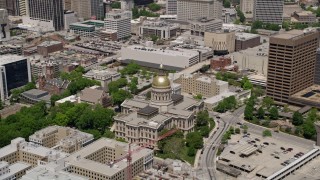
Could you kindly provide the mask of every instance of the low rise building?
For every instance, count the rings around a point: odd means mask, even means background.
[[[78,150],[91,143],[94,139],[93,135],[88,133],[82,132],[73,128],[65,127],[54,125],[55,126],[50,126],[35,132],[33,135],[29,136],[29,141],[34,143],[45,147],[54,149],[59,150],[66,153],[72,153]]]
[[[51,163],[47,164],[49,165],[39,165],[36,167],[26,172],[27,173],[23,176],[22,176],[21,180],[41,180],[41,179],[45,180],[49,179],[62,180],[90,180],[90,178],[79,175],[69,173],[62,170],[61,171],[61,166],[56,166]]]
[[[211,60],[210,61],[210,65],[211,69],[215,70],[219,70],[219,71],[223,70],[227,67],[231,65],[231,58],[227,57],[219,57],[215,58]]]
[[[23,48],[22,45],[10,44],[2,44],[4,45],[0,45],[0,55],[11,54],[22,55]]]
[[[173,47],[175,48],[184,50],[184,49],[188,50],[192,50],[196,52],[198,52],[200,60],[200,62],[203,61],[207,60],[213,57],[213,50],[211,48],[197,45],[186,44],[182,44],[180,45],[174,45]]]
[[[119,40],[118,39],[117,36],[117,32],[116,30],[104,29],[106,30],[102,30],[100,31],[100,35],[99,35],[102,40],[115,41]]]
[[[182,89],[181,87],[182,92],[193,94],[195,95],[200,94],[205,97],[211,97],[222,93],[228,90],[228,82],[218,80],[213,76],[209,76],[198,74],[183,74],[174,82],[181,84]]]
[[[88,37],[92,37],[97,36],[99,35],[98,30],[102,29],[104,26],[104,21],[94,20],[88,20],[86,21],[73,23],[69,25],[70,31],[73,33],[77,34],[81,36]]]
[[[41,146],[32,142],[26,142],[24,138],[19,137],[12,140],[11,139],[11,144],[1,148],[0,151],[0,161],[5,161],[9,163],[9,164],[13,164],[19,161],[21,161],[29,164],[33,167],[37,166],[37,165],[39,161],[44,162],[52,162],[57,161],[66,157],[68,154],[60,151]]]
[[[131,177],[130,179],[142,172],[152,167],[153,161],[153,151],[149,149],[140,147],[136,145],[120,142],[113,139],[101,138],[93,143],[78,151],[74,153],[65,159],[66,168],[64,170],[72,174],[75,174],[90,178],[91,179],[108,179],[112,180],[129,179],[128,169],[128,165],[126,157],[129,151],[134,151],[131,154]]]
[[[238,66],[240,70],[252,70],[259,74],[266,76],[267,74],[268,67],[268,63],[269,45],[265,43],[264,44],[251,48],[245,49],[247,50],[242,50],[238,52],[235,52],[229,55],[230,56],[232,60],[232,64],[234,64]]]
[[[256,34],[246,33],[242,33],[236,33],[235,50],[236,51],[244,50],[248,48],[252,48],[260,45],[260,36]]]
[[[189,21],[190,31],[191,31],[191,35],[194,35],[204,37],[205,32],[214,32],[221,29],[222,27],[223,21],[220,19],[213,19],[202,18],[198,19]]]
[[[177,33],[180,29],[179,24],[166,22],[164,21],[152,20],[154,21],[149,20],[145,20],[139,28],[139,35],[145,37],[156,36],[160,38],[161,39],[169,39],[177,36]]]
[[[191,66],[200,62],[199,52],[193,50],[185,49],[171,48],[163,49],[159,49],[137,45],[132,45],[134,46],[122,47],[121,52],[122,58],[121,63],[129,63],[133,61],[142,66],[154,68],[159,68],[159,63],[163,64],[164,69],[169,70],[181,70],[187,67]]]
[[[49,79],[42,75],[42,76],[39,77],[39,89],[44,91],[48,91],[50,95],[57,94],[62,94],[68,87],[70,83],[71,82],[67,80],[63,80],[59,78],[57,78]]]
[[[18,161],[18,162],[11,164],[5,161],[0,161],[0,179],[3,180],[12,180],[19,179],[25,174],[27,170],[31,169],[31,165],[30,164]]]
[[[204,37],[204,42],[205,46],[210,47],[214,50],[214,54],[217,55],[225,55],[234,52],[235,48],[235,38],[236,40],[235,31],[223,30],[221,31],[209,32],[205,32]]]
[[[231,96],[236,96],[234,97],[238,100],[243,100],[249,98],[251,95],[251,90],[240,90],[237,92],[233,92],[228,90],[218,95],[214,96],[211,97],[204,100],[204,109],[209,110],[211,110],[216,107],[219,103],[220,102],[224,99]]]
[[[51,100],[50,102],[51,95],[46,91],[44,91],[36,89],[33,89],[26,91],[20,94],[20,100],[27,103],[31,104],[35,104],[42,101],[46,102],[47,106],[49,107],[51,104]]]
[[[100,82],[102,87],[104,91],[108,92],[108,85],[110,82],[118,80],[121,76],[121,74],[114,70],[104,68],[104,67],[101,66],[99,67],[94,68],[83,75],[83,77],[90,79],[92,79]]]
[[[57,41],[45,41],[43,42],[37,46],[37,50],[38,54],[39,54],[45,57],[49,55],[49,53],[50,53],[63,50],[63,44],[61,42]]]
[[[52,62],[49,60],[31,60],[31,74],[34,79],[39,79],[37,78],[41,75],[45,75],[46,78],[54,78],[58,77],[59,73],[62,71],[63,71],[63,64],[58,64],[58,62]]]
[[[316,14],[315,14],[310,11],[303,11],[301,12],[294,12],[292,15],[291,22],[296,23],[308,24],[315,23],[317,19]]]
[[[98,86],[98,87],[93,86],[95,87],[86,88],[79,92],[78,95],[78,103],[87,103],[93,105],[101,104],[103,107],[107,107],[112,105],[112,102],[107,93],[102,89]]]

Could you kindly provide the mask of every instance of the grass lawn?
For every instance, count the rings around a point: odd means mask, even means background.
[[[164,159],[169,158],[173,159],[177,159],[188,162],[189,163],[193,166],[194,165],[195,157],[196,156],[188,156],[187,153],[188,149],[185,145],[181,150],[178,156],[175,155],[171,153],[163,154],[158,152],[157,151],[156,156]]]

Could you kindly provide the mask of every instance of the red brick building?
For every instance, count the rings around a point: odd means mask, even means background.
[[[63,50],[63,44],[61,42],[57,41],[46,41],[37,46],[37,50],[38,54],[42,55],[46,57],[47,57],[49,53],[51,53]]]
[[[58,78],[48,79],[46,79],[45,76],[40,76],[39,79],[39,89],[44,91],[48,91],[50,94],[51,95],[57,94],[58,95],[62,94],[68,87],[68,86],[70,83],[71,82],[67,80],[63,80]]]
[[[230,66],[231,64],[231,58],[227,57],[217,57],[219,58],[212,59],[210,63],[210,65],[211,69],[216,70],[224,70],[226,66]]]

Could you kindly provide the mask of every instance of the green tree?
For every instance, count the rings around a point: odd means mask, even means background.
[[[193,157],[191,156],[195,156],[196,152],[195,148],[193,147],[188,147],[188,150],[187,155]]]
[[[129,92],[125,90],[120,89],[120,90],[111,94],[111,96],[113,104],[120,106],[122,102],[126,99],[131,98],[133,97],[130,92]]]
[[[252,120],[253,118],[253,109],[254,111],[253,106],[247,104],[244,111],[244,116],[246,120]]]
[[[300,6],[303,10],[306,10],[306,5],[303,3],[301,3]]]
[[[111,3],[111,7],[114,9],[120,9],[121,7],[121,3],[119,1],[115,1]]]
[[[195,95],[197,96],[193,96],[194,99],[202,100],[203,96],[200,94]]]
[[[270,97],[266,96],[263,100],[262,103],[262,107],[267,108],[265,109],[270,109],[270,107],[274,104],[274,100]]]
[[[197,127],[206,126],[208,125],[209,114],[208,111],[201,111],[197,113],[196,124]]]
[[[151,35],[150,37],[153,42],[156,43],[158,41],[159,37],[155,35]]]
[[[134,77],[131,79],[131,83],[133,83],[137,85],[138,83],[138,78],[136,77]]]
[[[272,137],[272,134],[270,130],[265,130],[262,132],[262,136],[265,137]]]
[[[231,5],[230,0],[224,0],[223,3],[224,8],[230,8]]]
[[[235,134],[235,130],[233,126],[230,126],[229,130],[231,134]]]
[[[282,25],[283,26],[281,27],[287,31],[291,30],[290,29],[290,22],[287,21],[283,21]]]
[[[240,134],[240,128],[236,128],[235,131],[236,134]]]
[[[264,119],[265,113],[264,109],[261,107],[258,109],[257,115],[259,119]]]
[[[258,20],[256,21],[254,21],[251,26],[252,29],[259,29],[263,28],[263,22]]]
[[[294,112],[292,120],[292,124],[296,126],[302,125],[303,123],[303,118],[302,114],[297,111],[295,112]]]
[[[248,76],[247,78],[246,76],[242,78],[241,83],[241,87],[246,90],[254,88],[253,87],[253,86],[249,79],[248,80]]]
[[[114,139],[115,138],[115,134],[109,130],[107,130],[109,129],[105,130],[104,134],[101,136],[108,138]]]
[[[190,132],[192,133],[188,133],[186,137],[186,142],[188,147],[193,147],[197,149],[201,149],[203,146],[203,139],[200,133],[198,132]]]
[[[137,85],[134,83],[130,83],[129,88],[129,89],[132,94],[136,94],[138,91]]]
[[[161,6],[155,3],[152,3],[148,5],[148,7],[151,11],[156,12],[154,11],[159,11],[161,8]]]
[[[263,96],[264,95],[264,91],[260,86],[256,86],[252,88],[252,94],[257,97]]]
[[[240,22],[244,23],[246,20],[246,19],[243,12],[241,11],[239,7],[236,8],[237,14],[237,15],[239,18]]]
[[[275,120],[277,120],[279,116],[279,114],[278,109],[274,106],[272,107],[271,107],[269,111],[270,117],[270,119]]]
[[[56,115],[56,116],[54,120],[55,123],[60,126],[65,126],[69,123],[69,119],[68,116],[62,113],[58,112]]]

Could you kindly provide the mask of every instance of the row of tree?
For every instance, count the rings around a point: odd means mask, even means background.
[[[213,109],[218,112],[223,113],[229,110],[235,109],[237,105],[237,102],[235,96],[230,96],[226,98],[225,98],[221,101],[218,103],[218,105]]]

